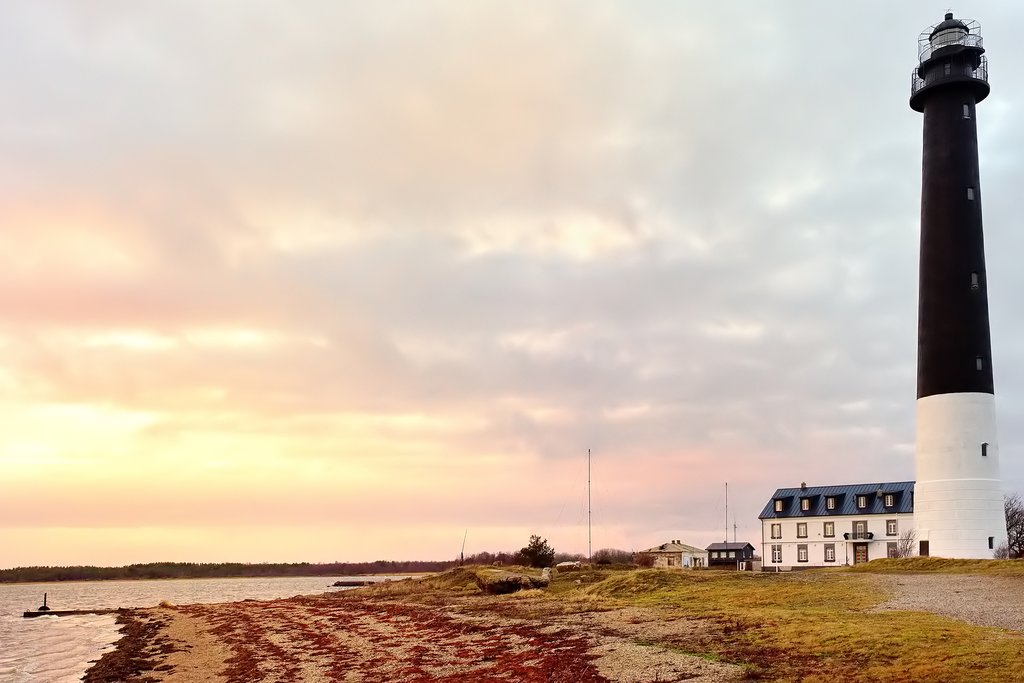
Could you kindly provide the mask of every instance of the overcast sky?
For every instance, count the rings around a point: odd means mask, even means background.
[[[204,561],[313,561],[455,557],[467,533],[466,551],[517,549],[538,532],[559,550],[586,552],[587,448],[593,449],[593,546],[642,549],[674,538],[702,546],[725,535],[724,486],[741,540],[761,541],[757,514],[777,486],[913,480],[918,225],[922,118],[907,105],[919,31],[941,20],[946,6],[920,2],[446,2],[24,1],[0,10],[0,565]],[[1024,5],[976,2],[953,10],[982,22],[993,90],[978,114],[1002,471],[1006,490],[1024,492],[1024,326],[1017,297],[1024,287],[1018,201],[1024,160]]]

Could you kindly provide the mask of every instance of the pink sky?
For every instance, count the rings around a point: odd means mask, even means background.
[[[719,8],[647,3],[391,3],[385,7],[182,2],[161,7],[109,2],[14,2],[0,28],[0,106],[0,567],[35,564],[116,564],[152,561],[326,561],[455,557],[468,529],[467,552],[518,549],[536,532],[560,550],[586,553],[586,453],[593,448],[594,548],[641,549],[672,539],[703,546],[725,534],[724,482],[740,539],[760,542],[757,513],[778,486],[912,479],[920,122],[905,103],[917,32],[937,17],[924,5],[853,13],[797,2],[782,13],[755,3]],[[1020,428],[1011,420],[1024,395],[1024,362],[1009,293],[1017,291],[1012,197],[1019,155],[1000,154],[1023,140],[1014,128],[1022,90],[998,83],[980,116],[1005,488],[1024,489]],[[994,73],[1024,73],[1016,40],[1000,27],[1021,25],[1018,9],[982,17]],[[841,20],[878,37],[857,61],[830,45],[820,28]]]

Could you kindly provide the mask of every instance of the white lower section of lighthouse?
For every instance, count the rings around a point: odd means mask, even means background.
[[[996,430],[994,395],[986,393],[955,393],[927,396],[917,400],[916,451],[916,482],[914,494],[915,529],[918,542],[927,541],[929,555],[956,558],[993,558],[993,550],[1006,542],[1007,534],[999,467],[999,453]]]

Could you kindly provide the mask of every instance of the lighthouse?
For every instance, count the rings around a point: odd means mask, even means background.
[[[919,38],[919,65],[912,74],[910,108],[923,114],[923,142],[919,282],[918,359],[916,417],[916,483],[914,497],[915,530],[919,554],[958,558],[992,558],[994,550],[1006,541],[1006,525],[1001,488],[987,294],[988,284],[985,265],[977,131],[977,105],[989,95],[988,67],[978,22],[956,19],[948,12],[943,21],[925,30]]]

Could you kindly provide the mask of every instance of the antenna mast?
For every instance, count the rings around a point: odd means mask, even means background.
[[[588,447],[588,477],[587,481],[588,503],[588,562],[592,563],[592,519],[591,496],[591,451]]]
[[[728,488],[728,484],[726,481],[725,486],[725,535],[724,542],[728,543]]]

